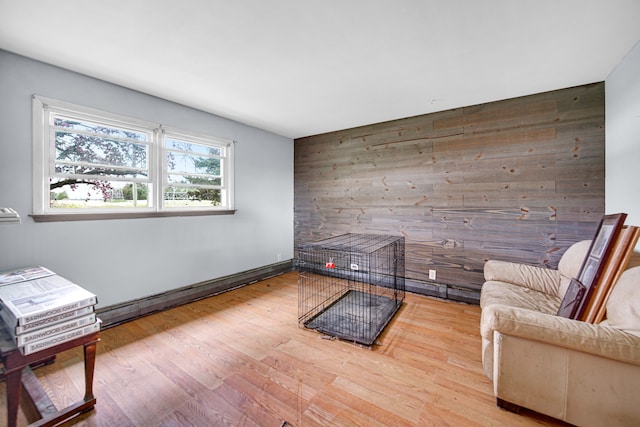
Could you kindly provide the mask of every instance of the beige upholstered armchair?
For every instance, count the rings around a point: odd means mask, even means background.
[[[493,383],[498,405],[511,410],[523,407],[581,426],[640,426],[640,420],[640,282],[640,266],[625,271],[614,288],[607,304],[607,318],[597,325],[555,316],[571,278],[576,277],[591,241],[584,241],[575,244],[564,253],[557,270],[500,261],[488,261],[485,266],[485,281],[481,295],[481,332],[483,344],[483,368]]]

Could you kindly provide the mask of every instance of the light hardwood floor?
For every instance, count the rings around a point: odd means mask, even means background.
[[[95,410],[82,415],[66,425],[93,426],[282,426],[285,421],[291,426],[551,426],[565,424],[529,411],[514,415],[495,406],[491,383],[481,369],[479,327],[480,309],[476,306],[444,301],[407,293],[405,302],[372,349],[363,348],[348,342],[330,339],[316,332],[299,328],[297,324],[297,274],[292,272],[209,298],[103,330],[98,348],[94,386],[97,402]],[[55,364],[36,369],[36,373],[58,407],[67,406],[82,396],[82,351],[73,350],[59,355]],[[0,406],[0,426],[6,422],[5,404]],[[6,400],[6,384],[0,385],[0,399]],[[20,426],[28,422],[21,413]]]

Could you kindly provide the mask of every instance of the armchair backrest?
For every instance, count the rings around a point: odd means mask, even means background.
[[[600,324],[620,329],[635,335],[640,336],[640,267],[634,267],[623,272],[620,278],[611,291],[607,304],[607,318]]]
[[[558,270],[560,274],[560,285],[558,291],[558,297],[563,298],[566,292],[572,278],[577,278],[581,267],[588,253],[591,244],[591,240],[585,240],[572,244],[561,257],[558,266]]]

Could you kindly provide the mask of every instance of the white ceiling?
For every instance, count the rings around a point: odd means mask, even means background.
[[[0,48],[293,138],[573,86],[602,81],[640,39],[640,0],[235,0],[117,0],[99,1],[77,0],[0,0]]]

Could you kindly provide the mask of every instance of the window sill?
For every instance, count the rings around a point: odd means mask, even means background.
[[[192,216],[227,215],[233,215],[237,210],[192,210],[190,211],[174,211],[152,212],[128,212],[106,213],[68,214],[28,215],[36,222],[53,222],[76,221],[105,220],[118,219],[131,219],[146,218],[169,217]]]

